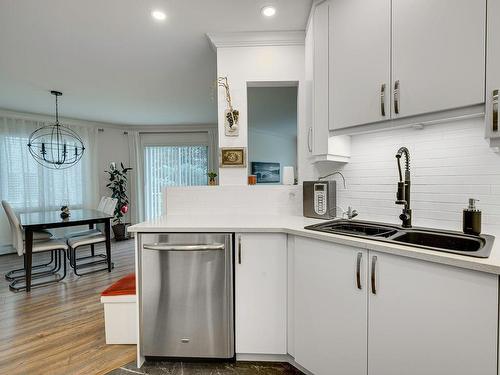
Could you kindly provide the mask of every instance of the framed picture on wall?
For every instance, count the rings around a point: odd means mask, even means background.
[[[270,162],[251,162],[251,174],[256,176],[258,185],[260,183],[280,183],[281,180],[280,175],[280,163]]]
[[[238,148],[220,148],[219,163],[221,168],[228,167],[246,167],[246,150],[243,146]]]

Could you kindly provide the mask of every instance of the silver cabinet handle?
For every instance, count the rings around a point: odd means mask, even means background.
[[[357,256],[356,276],[356,278],[357,288],[361,290],[362,289],[361,282],[361,277],[360,273],[362,257],[363,254],[360,251]]]
[[[313,130],[311,126],[308,131],[308,139],[307,137],[308,148],[309,152],[312,152],[312,132]]]
[[[241,240],[241,236],[239,236],[238,239],[238,264],[241,264],[241,253],[242,247]]]
[[[497,89],[493,90],[492,103],[492,130],[495,132],[499,131],[498,130],[498,107],[499,91],[500,90]]]
[[[399,114],[400,112],[400,81],[398,80],[396,80],[394,86],[394,90],[393,94],[394,98],[394,110],[395,114]]]
[[[217,250],[224,250],[225,246],[224,244],[217,243],[213,244],[191,245],[182,245],[163,243],[156,243],[152,244],[147,244],[143,245],[143,249],[147,250],[166,251],[196,251]]]
[[[377,256],[373,256],[372,258],[371,271],[371,290],[373,294],[377,294],[376,285],[376,268]]]
[[[385,117],[385,97],[386,85],[385,83],[381,85],[381,116]]]

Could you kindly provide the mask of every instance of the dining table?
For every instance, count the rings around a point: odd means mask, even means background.
[[[97,210],[91,209],[71,209],[69,217],[61,218],[61,211],[40,211],[20,213],[19,218],[25,233],[25,254],[26,292],[30,292],[31,288],[32,274],[32,266],[33,232],[45,229],[51,229],[77,226],[88,225],[89,229],[93,229],[95,224],[104,224],[105,245],[106,251],[108,273],[112,271],[111,252],[111,220],[113,216]]]

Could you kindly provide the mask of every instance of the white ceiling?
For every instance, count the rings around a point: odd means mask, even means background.
[[[61,116],[98,121],[128,124],[188,124],[216,122],[216,102],[213,84],[216,77],[216,57],[204,33],[211,32],[301,30],[305,27],[312,0],[62,0],[1,0],[0,5],[0,108],[35,113],[52,114],[54,102],[49,92],[53,88],[64,93],[60,101]],[[259,13],[262,6],[271,3],[277,6],[277,14],[272,18],[265,18]],[[150,15],[152,9],[163,9],[168,15],[163,23],[153,20]]]

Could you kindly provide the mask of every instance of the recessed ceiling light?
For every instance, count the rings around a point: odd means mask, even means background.
[[[166,19],[166,15],[163,11],[157,10],[155,10],[151,12],[152,17],[157,20],[160,21],[162,21]]]
[[[261,11],[262,14],[267,17],[271,17],[275,15],[276,13],[276,8],[273,6],[266,6],[262,8]]]

